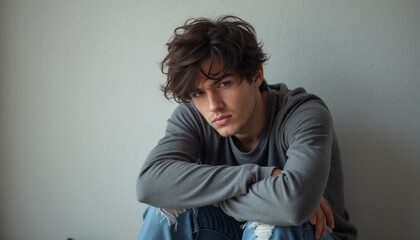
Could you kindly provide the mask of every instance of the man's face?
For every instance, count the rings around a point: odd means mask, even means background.
[[[230,136],[246,136],[254,131],[249,131],[257,121],[263,121],[264,116],[256,116],[257,100],[260,96],[259,87],[262,81],[256,80],[250,83],[246,80],[241,81],[239,75],[233,72],[227,72],[227,74],[219,80],[208,79],[203,75],[200,76],[196,90],[191,95],[193,102],[201,114],[214,129],[221,135],[225,137]],[[212,64],[209,59],[201,64],[201,69],[207,73]],[[214,62],[210,74],[218,73],[221,69],[220,62]]]

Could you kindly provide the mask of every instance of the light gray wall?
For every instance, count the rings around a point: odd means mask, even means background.
[[[265,68],[266,78],[272,83],[282,81],[293,87],[302,86],[324,98],[332,112],[344,156],[346,201],[353,222],[359,227],[360,239],[415,239],[420,225],[420,195],[417,184],[420,180],[419,128],[420,118],[420,2],[413,0],[321,0],[317,1],[275,0],[268,1],[240,0],[196,1],[192,0],[162,1],[90,1],[4,0],[0,2],[1,83],[0,95],[1,145],[0,179],[1,193],[1,224],[0,239],[16,240],[25,239],[53,240],[71,237],[77,239],[135,239],[141,223],[140,216],[145,206],[136,202],[135,179],[143,160],[163,133],[166,120],[175,105],[165,100],[157,88],[164,80],[157,65],[165,53],[165,44],[174,29],[188,18],[201,16],[214,17],[223,14],[235,14],[252,23],[271,58]]]

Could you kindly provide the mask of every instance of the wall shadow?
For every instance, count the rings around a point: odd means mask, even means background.
[[[406,143],[398,141],[372,129],[368,126],[356,126],[350,122],[341,126],[338,130],[344,168],[345,178],[346,204],[350,212],[351,222],[355,224],[359,231],[359,239],[416,239],[414,230],[420,225],[420,221],[412,222],[420,213],[416,203],[420,202],[420,192],[416,186],[420,179],[420,166],[418,149],[411,149]]]

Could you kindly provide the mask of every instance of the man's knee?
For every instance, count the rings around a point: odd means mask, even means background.
[[[277,226],[263,223],[255,222],[246,222],[244,229],[244,240],[255,239],[269,240],[288,239],[297,239],[314,240],[314,228],[311,224],[307,223],[301,225],[295,226]],[[331,233],[327,233],[326,239],[332,239]]]
[[[275,226],[273,225],[263,223],[255,222],[247,222],[244,226],[244,234],[243,239],[247,240],[250,239],[257,239],[268,240],[272,237]]]
[[[156,208],[148,205],[143,215],[143,223],[142,228],[140,231],[139,238],[140,240],[153,239],[188,239],[192,234],[193,230],[193,220],[194,210],[187,209],[179,210],[171,209],[172,210]],[[179,223],[181,227],[177,227]]]
[[[242,234],[241,223],[223,213],[222,210],[213,206],[207,206],[196,209],[175,209],[177,210],[160,209],[149,206],[145,211],[143,217],[144,220],[139,239],[189,239],[193,236],[208,236],[204,239],[241,239]]]
[[[181,214],[187,215],[192,214],[196,215],[196,210],[194,209],[171,209],[157,208],[150,206],[148,206],[145,211],[143,215],[143,219],[144,223],[150,222],[154,222],[155,225],[158,221],[159,223],[158,225],[165,223],[170,229],[170,227],[174,227],[176,229],[179,221],[178,220]]]

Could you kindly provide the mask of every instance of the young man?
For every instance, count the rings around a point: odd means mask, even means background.
[[[329,111],[321,99],[301,88],[290,90],[283,84],[267,85],[264,79],[263,64],[267,59],[256,39],[255,31],[250,24],[234,16],[225,16],[214,21],[202,18],[190,20],[175,30],[174,35],[168,44],[168,54],[162,62],[161,69],[167,76],[167,82],[162,87],[165,97],[180,103],[169,119],[165,135],[148,156],[141,170],[137,183],[137,196],[139,201],[149,204],[143,216],[144,220],[139,239],[319,239],[356,239],[356,229],[348,221],[348,216],[343,201],[343,180],[340,156]]]

